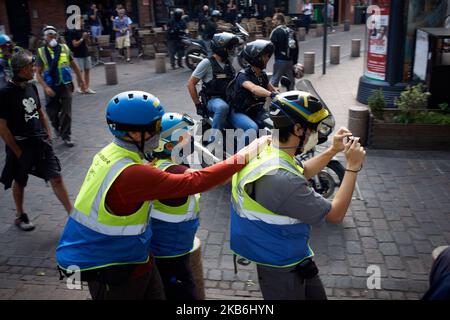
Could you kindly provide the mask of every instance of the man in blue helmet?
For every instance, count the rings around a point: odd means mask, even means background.
[[[352,135],[347,129],[341,128],[334,137],[332,146],[318,156],[300,165],[295,161],[295,156],[301,154],[306,143],[316,138],[320,124],[328,115],[328,111],[323,107],[318,99],[305,92],[299,91],[290,91],[278,95],[272,102],[272,109],[270,115],[278,134],[274,134],[273,145],[269,146],[240,172],[233,176],[231,207],[231,233],[230,242],[231,250],[237,255],[256,263],[260,288],[264,299],[273,300],[307,300],[326,299],[326,294],[318,274],[318,270],[312,258],[314,254],[309,245],[311,226],[326,220],[331,223],[341,223],[350,204],[357,176],[357,172],[361,170],[365,152],[359,143],[357,138],[344,144],[343,139]],[[347,169],[340,187],[331,203],[315,192],[308,184],[308,180],[322,170],[335,154],[344,150],[347,161]]]
[[[13,76],[11,65],[12,56],[14,52],[17,52],[22,48],[14,46],[13,42],[11,41],[10,37],[4,34],[0,34],[0,88],[4,87]]]
[[[189,254],[193,247],[195,235],[199,225],[199,202],[200,194],[185,197],[161,200],[155,200],[150,214],[151,218],[152,231],[151,250],[155,256],[155,260],[163,282],[166,296],[168,300],[196,300],[196,288],[192,277]],[[188,130],[188,126],[193,124],[183,115],[176,113],[165,113],[162,119],[162,134],[171,135],[160,140],[160,144],[153,154],[156,159],[154,166],[166,172],[177,174],[183,174],[192,169],[178,162],[186,163],[179,155],[180,151],[193,141]]]
[[[80,272],[81,280],[87,280],[92,299],[164,299],[165,296],[160,277],[150,250],[152,231],[148,224],[153,199],[181,198],[203,192],[227,180],[230,176],[244,167],[246,160],[255,155],[255,149],[267,143],[267,139],[262,138],[229,159],[203,170],[185,174],[172,174],[144,163],[144,159],[149,159],[149,154],[159,146],[161,123],[164,109],[158,98],[149,93],[140,91],[128,91],[116,95],[109,101],[106,111],[106,120],[115,140],[96,154],[82,185],[56,251],[56,258],[60,270],[67,275]]]

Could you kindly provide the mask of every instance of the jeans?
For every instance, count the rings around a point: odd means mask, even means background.
[[[91,34],[93,38],[97,38],[101,35],[102,31],[102,27],[100,25],[94,26],[95,25],[91,26]]]
[[[294,90],[295,80],[293,72],[293,62],[289,60],[290,61],[280,60],[275,60],[275,62],[273,68],[273,74],[271,79],[271,83],[274,87],[278,87],[279,85],[280,80],[282,76],[287,76],[291,83],[290,88],[289,86],[288,90]]]
[[[213,120],[212,128],[215,129],[219,130],[219,131],[223,129],[229,112],[229,107],[228,105],[223,99],[219,98],[213,98],[208,101],[207,107],[208,111],[214,113]],[[215,137],[215,134],[212,136]]]
[[[241,129],[244,131],[250,130],[251,128],[250,135],[246,134],[244,134],[245,139],[244,144],[247,145],[251,142],[250,138],[253,134],[252,130],[257,135],[259,128],[255,121],[254,121],[247,115],[243,113],[237,113],[233,111],[232,111],[229,116],[229,120],[232,125],[235,129]],[[242,144],[237,144],[240,145]]]

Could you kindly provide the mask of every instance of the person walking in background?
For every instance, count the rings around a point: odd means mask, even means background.
[[[71,139],[72,105],[72,94],[74,90],[72,75],[72,69],[75,73],[82,91],[85,91],[85,84],[78,66],[75,61],[69,48],[66,44],[58,43],[58,35],[56,29],[52,26],[46,26],[43,31],[46,45],[38,49],[38,55],[36,65],[37,70],[36,75],[38,81],[43,88],[46,96],[46,110],[56,134],[62,138],[66,146],[73,148],[74,144]]]
[[[0,135],[6,146],[6,156],[5,165],[0,180],[7,190],[12,186],[14,200],[16,208],[16,216],[15,225],[22,230],[30,231],[35,228],[23,207],[24,191],[27,184],[29,173],[50,183],[55,194],[69,214],[72,208],[61,174],[60,162],[54,153],[51,141],[52,133],[44,112],[42,110],[38,91],[35,85],[29,82],[34,78],[34,72],[35,57],[28,51],[24,50],[13,55],[11,62],[13,77],[0,92],[0,100],[2,104],[0,111]]]
[[[270,39],[275,48],[275,61],[273,69],[273,75],[271,79],[271,83],[274,87],[278,87],[279,82],[282,76],[287,76],[291,82],[289,90],[293,90],[295,83],[294,73],[292,72],[293,66],[297,63],[298,57],[298,43],[295,37],[295,33],[293,30],[286,26],[285,18],[282,13],[276,13],[271,21],[276,28],[271,32]]]
[[[238,9],[237,5],[234,0],[230,0],[226,7],[227,11],[227,22],[233,24],[236,20]]]
[[[308,34],[309,32],[312,14],[313,14],[313,5],[310,0],[305,0],[305,2],[303,6],[304,21],[304,25],[306,29],[306,33]]]
[[[334,1],[330,0],[328,4],[328,5],[323,7],[322,12],[323,16],[325,16],[325,8],[327,11],[327,20],[326,24],[327,28],[329,27],[330,32],[335,32],[335,30],[333,26],[334,16],[334,9],[333,2]]]
[[[68,35],[68,43],[73,53],[75,59],[78,65],[83,76],[85,87],[84,91],[81,87],[81,83],[78,83],[78,87],[77,91],[80,93],[84,93],[95,94],[96,92],[90,88],[90,70],[92,67],[91,57],[89,55],[88,45],[92,42],[87,31],[84,27],[84,20],[80,15],[79,19],[79,24],[75,24],[80,28],[76,29],[69,30]]]
[[[204,5],[201,12],[199,13],[198,20],[198,32],[202,39],[206,41],[206,37],[205,32],[207,23],[210,16],[210,11],[208,6],[206,5]]]
[[[114,20],[114,24],[113,29],[116,33],[116,46],[119,51],[126,48],[127,54],[126,62],[131,63],[130,36],[130,31],[131,29],[130,24],[130,20],[125,13],[125,9],[118,9],[118,16]]]
[[[103,30],[101,19],[102,19],[101,14],[95,3],[93,3],[90,7],[90,8],[88,12],[89,22],[91,31],[91,35],[94,41],[96,42],[98,41],[98,37],[102,34],[102,28]]]
[[[181,40],[181,36],[185,35],[187,27],[185,22],[182,19],[184,11],[180,8],[176,8],[173,14],[173,18],[169,22],[167,27],[168,27],[167,37],[168,41],[168,48],[170,59],[171,66],[174,71],[176,69],[175,60],[175,56],[177,55],[178,68],[183,68],[182,59],[184,55],[184,48],[183,44]]]

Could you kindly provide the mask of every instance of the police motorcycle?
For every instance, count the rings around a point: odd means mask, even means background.
[[[206,44],[203,40],[194,39],[187,36],[183,36],[182,41],[186,49],[185,60],[186,65],[193,71],[201,61],[208,56],[208,50]],[[235,58],[238,64],[241,68],[245,68],[246,64],[245,60],[241,58],[240,53],[243,49],[245,44],[249,38],[249,34],[240,24],[236,23],[227,31],[239,37],[239,45],[235,49]]]

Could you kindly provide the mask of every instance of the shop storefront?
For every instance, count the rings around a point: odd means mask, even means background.
[[[417,29],[423,27],[439,27],[443,25],[449,2],[448,0],[374,0],[369,3],[377,7],[368,8],[367,29],[365,43],[366,50],[363,75],[360,79],[357,97],[358,101],[367,104],[368,98],[374,90],[383,89],[387,107],[393,107],[395,99],[406,86],[416,80],[412,71],[414,60],[414,46]]]

